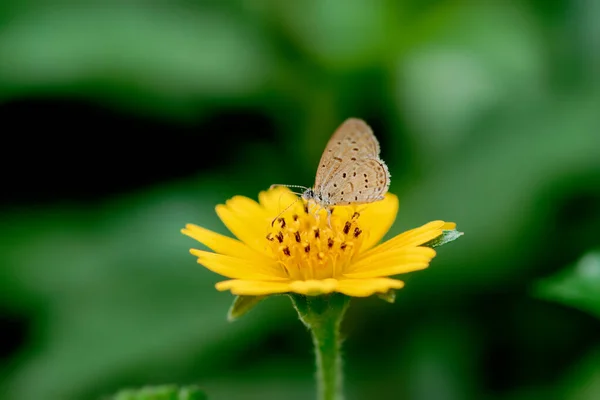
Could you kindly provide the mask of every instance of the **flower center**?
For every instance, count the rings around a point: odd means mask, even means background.
[[[280,264],[292,280],[303,280],[335,278],[339,277],[361,247],[364,235],[358,224],[358,220],[361,215],[357,212],[334,212],[334,208],[329,219],[324,209],[317,213],[309,212],[306,204],[303,212],[295,213],[280,217],[275,222],[266,237],[267,249]]]

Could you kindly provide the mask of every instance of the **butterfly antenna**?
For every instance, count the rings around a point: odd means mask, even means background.
[[[277,219],[284,213],[292,207],[296,202],[300,200],[300,198],[298,198],[295,200],[282,211],[274,218],[271,224],[272,228]]]
[[[278,187],[296,188],[300,188],[305,190],[310,188],[303,186],[299,185],[295,185],[277,184],[273,184],[270,186],[270,190],[271,189]]]

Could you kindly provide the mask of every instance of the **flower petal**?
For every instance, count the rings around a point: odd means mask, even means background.
[[[284,282],[244,280],[231,280],[219,282],[214,286],[220,291],[230,290],[234,295],[246,295],[257,296],[293,292],[306,295],[316,295],[334,292],[339,292],[350,296],[361,297],[365,297],[377,293],[385,293],[392,289],[399,289],[404,286],[404,282],[398,280],[386,278],[376,278],[372,279],[351,279],[337,280],[333,279],[304,281]]]
[[[366,297],[376,293],[385,293],[392,289],[400,289],[404,286],[404,282],[399,280],[387,278],[373,278],[371,279],[346,279],[338,281],[338,286],[336,291],[354,297]]]
[[[256,280],[230,280],[226,281],[218,282],[215,286],[217,290],[222,291],[230,290],[232,294],[238,295],[259,296],[289,292],[289,281],[283,282],[266,281]]]
[[[266,245],[263,241],[264,237],[260,230],[266,228],[268,222],[268,217],[263,208],[258,205],[255,201],[242,196],[236,196],[226,202],[226,205],[217,205],[216,210],[219,217],[228,229],[240,240],[255,250],[263,253]]]
[[[394,222],[398,211],[399,204],[398,197],[388,192],[383,200],[368,204],[364,209],[360,206],[357,207],[357,210],[360,214],[359,224],[364,232],[368,232],[368,236],[366,236],[361,248],[364,251],[369,249],[379,242],[388,231]]]
[[[259,199],[260,205],[264,208],[267,213],[272,214],[271,218],[275,218],[280,213],[293,203],[295,205],[291,207],[295,212],[298,207],[302,209],[303,205],[298,196],[291,192],[291,190],[285,187],[278,187],[267,191],[263,191],[259,193]]]
[[[425,243],[437,237],[442,234],[442,228],[446,223],[443,221],[432,221],[420,227],[402,233],[391,239],[368,251],[361,256],[360,255],[359,261],[376,253],[385,252],[394,249],[405,247],[414,247]]]
[[[229,278],[239,279],[260,280],[289,280],[286,274],[274,260],[269,263],[263,263],[253,259],[242,259],[238,258],[195,249],[189,251],[194,255],[198,257],[198,262],[210,270],[214,272]]]
[[[383,252],[372,253],[370,256],[362,258],[358,261],[350,265],[343,273],[344,276],[353,278],[374,277],[379,277],[409,272],[427,267],[432,259],[436,255],[436,251],[427,247],[403,247],[398,249],[394,249]],[[389,272],[387,271],[398,271],[396,272]]]
[[[290,283],[290,291],[293,292],[306,295],[317,295],[330,293],[336,291],[338,284],[338,279],[329,278],[328,279],[318,280],[310,280],[302,281],[298,280]]]
[[[232,199],[227,200],[225,205],[233,212],[237,214],[242,217],[252,219],[257,219],[261,221],[265,218],[265,212],[264,208],[259,205],[256,201],[247,197],[238,195],[231,198]]]
[[[343,274],[346,278],[359,279],[384,277],[407,273],[415,271],[422,270],[428,267],[430,263],[428,262],[418,262],[403,262],[399,264],[395,265],[388,265],[384,267],[374,269],[370,269],[359,272],[347,273]]]
[[[264,253],[260,253],[256,251],[239,241],[193,224],[187,224],[185,229],[180,230],[182,233],[198,241],[217,253],[244,259],[251,259],[267,263],[271,261],[270,259],[264,256]]]

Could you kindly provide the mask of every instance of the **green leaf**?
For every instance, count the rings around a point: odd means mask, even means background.
[[[534,289],[535,295],[545,299],[558,301],[581,310],[592,314],[600,318],[600,251],[594,251],[583,256],[574,266],[545,279],[538,283]]]
[[[465,233],[454,230],[444,230],[442,234],[436,238],[422,245],[422,246],[427,247],[435,248],[443,245],[453,241],[457,239]]]
[[[254,27],[229,13],[201,7],[184,11],[176,7],[146,7],[121,4],[85,4],[66,8],[59,13],[50,12],[43,6],[35,6],[26,12],[17,14],[3,25],[3,34],[0,40],[0,58],[12,60],[0,66],[1,97],[26,91],[30,85],[81,85],[86,88],[85,94],[101,96],[108,91],[112,99],[135,108],[139,95],[150,100],[140,107],[150,107],[157,112],[186,112],[186,102],[192,101],[198,94],[223,96],[244,94],[255,90],[268,79],[269,57],[262,34]],[[98,29],[110,25],[110,30]]]
[[[304,50],[310,52],[310,56],[330,67],[343,68],[352,68],[366,64],[381,56],[389,39],[392,26],[386,26],[390,21],[384,17],[390,10],[383,1],[361,2],[349,2],[341,0],[335,0],[326,2],[282,2],[278,8],[278,17],[292,36],[296,38]],[[355,35],[357,19],[361,21],[361,35]]]
[[[267,296],[237,296],[234,301],[229,310],[228,315],[228,320],[233,321],[239,318],[247,313],[252,309]]]
[[[159,386],[150,386],[137,389],[125,389],[119,392],[112,397],[112,400],[205,400],[208,398],[206,394],[197,387],[193,386],[179,388],[174,385],[163,385]]]
[[[380,299],[385,301],[389,303],[394,303],[396,298],[396,291],[392,289],[390,290],[389,290],[385,293],[378,293],[377,295]]]

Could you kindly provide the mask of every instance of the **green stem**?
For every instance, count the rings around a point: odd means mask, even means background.
[[[343,400],[343,383],[342,366],[340,351],[341,346],[340,327],[342,320],[349,303],[349,297],[339,294],[333,294],[326,296],[310,296],[290,295],[290,296],[302,322],[310,329],[315,347],[316,359],[316,370],[318,400]]]
[[[335,321],[331,321],[311,330],[314,345],[316,354],[316,363],[319,398],[323,400],[342,400],[342,375],[340,349],[341,345],[339,335],[339,325]]]

